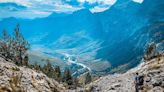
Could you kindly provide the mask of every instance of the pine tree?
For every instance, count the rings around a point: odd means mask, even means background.
[[[2,35],[0,39],[0,49],[1,55],[5,57],[7,59],[11,57],[10,53],[11,41],[11,37],[6,30],[3,30],[2,33]]]
[[[69,85],[73,85],[73,81],[70,70],[67,68],[66,68],[64,72],[63,78],[63,82],[67,83]]]
[[[38,71],[41,71],[41,66],[36,63],[34,65],[34,69]]]
[[[28,56],[27,53],[28,48],[29,50],[29,45],[27,41],[25,40],[23,36],[20,32],[19,25],[17,25],[14,31],[14,44],[13,42],[14,47],[15,48],[13,48],[15,52],[14,55],[16,57],[15,60],[16,64],[19,65],[23,65],[23,62],[26,56]]]
[[[156,44],[155,43],[151,43],[151,45],[150,43],[146,49],[144,58],[146,59],[150,59],[155,56],[156,50]]]
[[[13,37],[9,35],[7,31],[5,30],[2,31],[2,36],[0,38],[0,55],[1,55],[7,59],[11,59],[13,61],[18,65],[28,65],[28,57],[27,50],[29,49],[29,45],[27,41],[25,40],[23,36],[20,32],[19,25],[17,25],[14,31],[14,33]]]
[[[48,77],[53,78],[54,78],[54,69],[51,64],[49,60],[47,60],[47,64],[45,65],[44,66],[42,72],[43,70],[43,74],[44,72]]]
[[[28,62],[29,60],[29,59],[27,55],[24,57],[24,64],[22,65],[29,66]]]
[[[59,66],[56,66],[55,69],[54,73],[55,72],[54,76],[57,81],[60,82],[61,80],[61,71]]]
[[[87,73],[85,79],[85,84],[87,84],[91,82],[92,81],[92,77],[90,73]]]

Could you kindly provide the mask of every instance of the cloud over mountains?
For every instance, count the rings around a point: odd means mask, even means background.
[[[27,18],[44,17],[49,15],[53,12],[70,12],[81,9],[81,7],[73,7],[73,6],[63,2],[59,0],[45,0],[47,1],[43,0],[0,0],[0,13],[1,17],[0,18],[11,17]],[[26,7],[26,9],[22,9],[20,10],[21,7],[19,6]],[[17,11],[12,11],[9,9],[17,9]],[[12,2],[12,6],[11,4]]]
[[[45,0],[47,1],[43,0],[0,0],[0,19],[10,17],[27,18],[45,17],[49,15],[53,12],[60,12],[71,13],[71,12],[86,8],[89,9],[90,9],[91,12],[101,12],[111,7],[117,0]],[[132,0],[137,2],[141,2],[144,0]]]

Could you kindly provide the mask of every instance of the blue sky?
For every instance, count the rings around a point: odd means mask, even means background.
[[[90,9],[91,12],[101,12],[111,7],[116,1],[117,0],[0,0],[0,19],[10,17],[27,18],[45,17],[49,15],[53,12],[60,12],[71,13],[71,12],[86,8],[89,9]],[[144,0],[132,0],[140,3]]]

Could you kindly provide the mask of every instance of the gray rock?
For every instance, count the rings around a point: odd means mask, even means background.
[[[140,74],[144,75],[144,83],[142,87],[144,92],[164,92],[164,56],[161,56],[161,60],[159,61],[159,65],[156,60],[156,58],[146,62],[142,63],[137,67],[130,70],[123,74],[120,74],[108,75],[104,77],[102,77],[88,85],[87,86],[97,85],[97,88],[101,88],[101,92],[135,92],[134,78],[133,78],[135,73],[138,72]],[[95,90],[94,90],[94,92],[100,92]],[[159,68],[156,68],[157,67]]]
[[[6,87],[6,91],[7,89],[12,91],[13,90],[12,86],[13,88],[14,86],[15,90],[20,90],[20,89],[25,91],[26,92],[53,92],[53,89],[55,89],[62,92],[65,89],[63,85],[58,83],[58,82],[52,79],[47,77],[45,74],[36,72],[35,70],[30,69],[26,67],[19,67],[14,64],[10,62],[5,61],[3,58],[0,58],[0,88],[0,92],[4,92],[2,91],[1,90],[4,87]],[[15,81],[13,80],[18,79],[19,79],[18,84],[17,82],[17,86],[15,86]],[[14,70],[16,68],[19,70]]]

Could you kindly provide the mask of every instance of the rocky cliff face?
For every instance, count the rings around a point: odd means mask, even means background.
[[[64,90],[64,88],[62,84],[60,84],[56,81],[47,77],[47,76],[42,73],[37,72],[34,70],[24,67],[19,67],[16,65],[12,63],[8,62],[2,58],[0,58],[0,92],[61,92],[59,91]]]
[[[137,71],[140,74],[144,75],[144,83],[142,92],[164,92],[164,56],[159,56],[151,60],[147,61],[145,61],[139,65],[139,66],[135,68],[130,70],[127,72],[123,74],[118,74],[110,75],[103,77],[101,77],[97,80],[88,85],[87,84],[87,89],[91,90],[91,92],[135,92],[134,80],[134,76]]]

